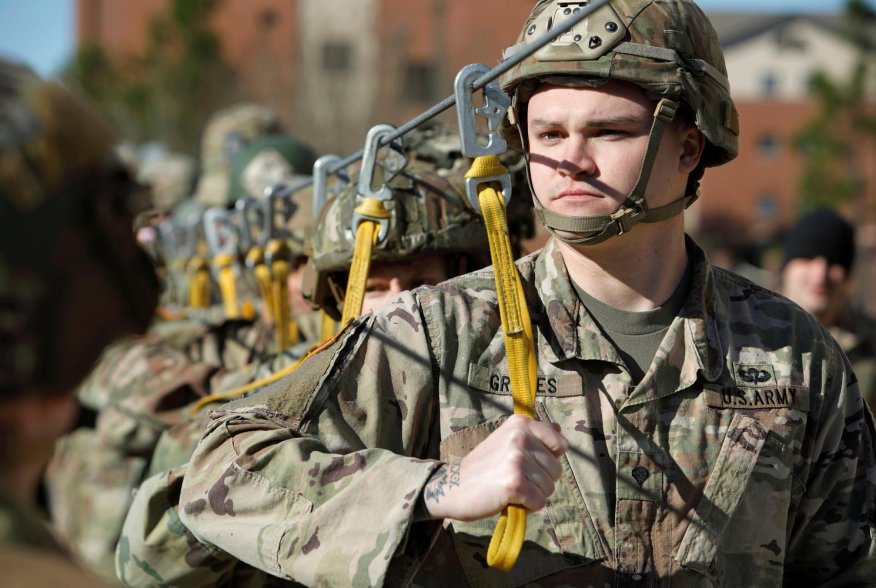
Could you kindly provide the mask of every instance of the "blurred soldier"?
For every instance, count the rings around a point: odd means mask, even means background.
[[[312,190],[298,188],[311,174],[316,158],[315,152],[307,145],[287,135],[269,135],[255,140],[233,157],[230,167],[231,175],[230,203],[239,202],[247,198],[263,201],[272,188],[283,186],[291,192],[286,200],[287,214],[280,220],[271,218],[271,222],[279,223],[279,232],[285,240],[290,268],[288,280],[289,306],[290,312],[300,330],[299,337],[312,343],[318,341],[319,333],[318,320],[301,296],[300,284],[307,255],[307,251],[315,222],[312,210]],[[262,241],[258,243],[249,243],[248,246],[259,245],[263,248],[267,246],[267,235],[261,235]],[[243,217],[242,222],[246,223],[250,220]]]
[[[192,157],[184,154],[160,151],[150,154],[137,168],[137,180],[150,188],[152,198],[151,209],[143,214],[137,221],[137,238],[143,248],[147,250],[153,259],[160,262],[157,250],[159,237],[158,230],[159,223],[170,214],[171,210],[180,202],[192,194],[196,177],[196,164]]]
[[[226,206],[234,203],[230,198],[229,168],[232,158],[252,141],[259,137],[281,133],[282,129],[278,116],[271,109],[255,103],[242,103],[224,109],[214,114],[206,125],[201,147],[201,171],[196,190],[195,199],[204,206]]]
[[[0,61],[0,301],[0,389],[4,398],[0,422],[3,474],[0,478],[0,559],[4,586],[88,585],[83,575],[74,569],[37,513],[37,487],[42,469],[50,456],[54,441],[75,423],[77,408],[74,391],[105,346],[118,337],[144,331],[157,303],[158,284],[149,259],[137,245],[132,229],[141,190],[113,154],[113,136],[102,119],[84,102],[56,83],[44,82],[22,67]]]
[[[241,374],[258,373],[254,369],[273,348],[274,327],[259,320],[226,318],[220,305],[196,311],[189,309],[183,320],[155,321],[146,335],[117,343],[108,349],[77,392],[82,405],[95,416],[93,424],[80,427],[60,441],[47,471],[46,484],[51,516],[58,531],[85,563],[107,578],[115,578],[114,554],[121,527],[135,491],[144,478],[161,432],[187,418],[192,404],[221,388],[234,386]],[[297,177],[290,166],[313,164],[294,152],[301,144],[290,138],[272,137],[265,148],[272,156],[260,158],[258,149],[247,154],[247,145],[240,148],[246,164],[235,166],[228,184],[238,197],[245,193],[244,183],[259,196],[275,179],[290,181]],[[189,223],[185,215],[199,219],[204,207],[192,200],[182,200],[175,209],[176,222]],[[245,130],[258,126],[265,117],[260,109],[247,111],[254,119],[247,119],[237,110],[230,111],[234,121]],[[286,174],[277,174],[278,159],[288,156]],[[228,132],[233,132],[228,120],[221,117],[215,122]],[[208,129],[204,134],[213,137],[215,129]],[[253,142],[259,139],[250,133]]]
[[[514,333],[502,328],[493,268],[403,294],[373,314],[354,322],[292,375],[257,394],[216,412],[185,473],[180,493],[179,519],[195,536],[266,572],[307,585],[402,585],[408,582],[454,586],[713,586],[868,585],[874,578],[874,497],[876,478],[872,417],[863,405],[849,361],[823,327],[793,304],[745,279],[711,267],[701,249],[685,236],[682,209],[694,200],[704,167],[724,164],[737,154],[738,123],[717,35],[703,12],[690,0],[613,0],[564,35],[551,28],[594,3],[540,0],[507,55],[524,56],[502,79],[513,99],[507,136],[526,148],[537,215],[554,235],[543,250],[519,260],[510,278],[525,300]],[[510,528],[523,543],[487,549],[500,511],[531,513]],[[524,335],[526,366],[511,362],[512,342]],[[525,51],[529,41],[546,35],[555,39],[538,52]],[[516,403],[538,418],[511,414]]]
[[[851,362],[862,394],[872,408],[876,408],[876,321],[852,305],[849,300],[852,270],[856,252],[854,227],[829,208],[817,208],[802,216],[786,236],[784,244],[784,260],[781,275],[782,293],[818,319],[829,331],[841,346]]]
[[[481,219],[467,204],[458,186],[465,170],[454,163],[461,159],[456,138],[456,153],[436,167],[433,157],[423,157],[417,144],[416,161],[389,183],[393,193],[392,215],[387,236],[378,247],[367,282],[363,313],[371,312],[406,289],[439,282],[488,263],[488,251],[485,230]],[[173,585],[257,585],[256,580],[280,584],[279,579],[237,564],[236,560],[210,545],[200,543],[179,523],[176,500],[183,477],[184,467],[210,418],[207,411],[202,411],[197,417],[166,432],[160,440],[150,469],[154,475],[144,482],[131,507],[120,541],[117,560],[119,577],[129,586],[149,586],[159,577],[162,582]],[[342,311],[353,250],[350,234],[357,197],[355,186],[349,186],[324,206],[313,239],[313,249],[305,282],[305,296],[316,306],[339,318]],[[274,369],[263,369],[262,375],[269,373]],[[442,147],[431,145],[429,151]]]

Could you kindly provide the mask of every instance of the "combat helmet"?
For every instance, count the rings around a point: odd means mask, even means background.
[[[202,138],[201,155],[201,172],[194,197],[204,206],[227,206],[234,202],[230,197],[228,175],[230,162],[234,155],[258,137],[281,133],[281,125],[277,114],[272,110],[262,105],[251,103],[243,103],[221,110],[212,116],[207,124]]]
[[[24,67],[0,60],[0,265],[0,394],[14,394],[29,390],[68,393],[84,377],[104,346],[120,335],[143,331],[152,317],[158,297],[158,281],[148,256],[137,246],[133,231],[133,218],[148,201],[148,195],[134,181],[113,150],[115,138],[104,120],[84,100],[58,83],[44,81]],[[103,305],[97,287],[112,292],[118,305],[111,310]],[[99,321],[85,334],[81,321],[93,319]],[[86,275],[104,278],[94,281],[81,278]]]
[[[285,236],[294,258],[305,255],[304,248],[311,235],[313,223],[312,204],[312,193],[310,187],[302,188],[311,175],[316,156],[312,148],[303,142],[287,135],[276,134],[257,138],[233,157],[230,164],[230,198],[234,201],[248,199],[263,200],[274,190],[290,191],[288,198],[291,207],[284,228]]]
[[[679,109],[688,114],[707,140],[700,166],[717,166],[732,160],[738,153],[738,115],[731,97],[723,55],[717,35],[705,14],[691,0],[610,0],[572,28],[513,67],[501,79],[502,86],[513,98],[503,133],[512,147],[525,147],[526,103],[540,84],[594,87],[613,79],[637,84],[656,103],[655,121],[637,185],[615,214],[596,217],[573,217],[546,210],[535,198],[536,213],[551,232],[561,231],[574,237],[557,235],[566,241],[585,244],[598,242],[629,230],[636,222],[657,222],[679,213],[695,199],[702,168],[695,171],[683,198],[657,209],[648,209],[644,194],[663,128],[674,119]],[[591,4],[587,1],[540,0],[529,15],[515,45],[505,50],[506,58],[525,50],[528,44]]]
[[[475,269],[488,264],[489,250],[485,229],[480,215],[470,208],[464,195],[451,181],[434,166],[423,162],[414,162],[387,183],[392,193],[392,201],[387,205],[390,215],[386,237],[375,246],[372,260],[377,261],[406,261],[424,253],[456,254],[469,257],[471,266],[466,269]],[[335,319],[340,318],[343,305],[347,274],[353,257],[354,236],[352,230],[354,211],[357,205],[357,187],[353,184],[344,188],[339,194],[324,205],[318,220],[312,243],[312,250],[304,281],[303,294],[314,308],[320,308]]]

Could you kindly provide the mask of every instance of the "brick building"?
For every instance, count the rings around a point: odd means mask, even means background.
[[[292,133],[310,142],[321,152],[345,155],[361,148],[367,129],[377,123],[401,124],[452,92],[455,73],[467,63],[496,64],[503,48],[514,42],[518,29],[532,5],[532,0],[302,0],[223,0],[212,20],[226,59],[236,72],[240,83],[238,93],[271,106],[280,113]],[[703,197],[688,213],[690,227],[715,244],[765,243],[782,233],[798,213],[798,180],[802,163],[791,147],[792,137],[817,109],[809,93],[808,79],[819,68],[841,78],[848,75],[855,62],[855,52],[837,30],[837,16],[734,14],[710,14],[724,46],[730,81],[742,120],[741,157],[728,165],[707,172],[703,185]],[[97,42],[118,60],[143,50],[150,19],[170,4],[168,0],[78,0],[78,38],[80,43]],[[861,145],[858,155],[864,191],[848,211],[860,226],[865,248],[876,250],[876,246],[876,145]]]

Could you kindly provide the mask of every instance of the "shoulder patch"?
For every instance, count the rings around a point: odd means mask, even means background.
[[[223,409],[227,412],[250,407],[264,407],[270,412],[296,423],[302,420],[311,406],[313,399],[327,373],[347,347],[347,343],[369,329],[373,319],[373,314],[365,320],[352,322],[320,346],[317,350],[304,360],[292,374],[267,387],[263,390],[246,398],[230,403]]]

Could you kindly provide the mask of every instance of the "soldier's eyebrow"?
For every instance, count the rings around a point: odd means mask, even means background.
[[[585,126],[598,128],[634,125],[638,126],[643,124],[643,120],[634,116],[622,116],[589,119],[585,121]],[[536,130],[551,129],[566,126],[564,122],[548,119],[537,118],[529,120],[528,126],[532,129]]]

